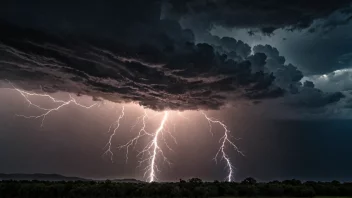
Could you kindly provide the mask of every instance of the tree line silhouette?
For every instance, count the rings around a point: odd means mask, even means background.
[[[110,180],[102,181],[61,181],[57,182],[49,181],[16,181],[12,180],[0,181],[0,198],[7,198],[31,197],[40,198],[68,198],[91,197],[97,198],[102,197],[106,198],[119,197],[158,197],[162,198],[171,197],[192,197],[196,198],[215,197],[253,197],[257,196],[278,197],[303,197],[326,196],[352,196],[352,182],[341,183],[337,181],[327,182],[319,182],[311,181],[303,182],[296,180],[275,181],[264,183],[260,183],[252,178],[248,178],[240,182],[221,182],[217,181],[211,182],[204,182],[200,179],[194,178],[187,181],[183,180],[171,183],[142,183],[115,182]]]

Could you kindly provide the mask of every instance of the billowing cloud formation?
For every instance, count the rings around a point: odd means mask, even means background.
[[[9,2],[0,9],[0,18],[16,26],[1,23],[0,52],[0,78],[18,82],[27,82],[25,88],[32,89],[41,85],[45,91],[64,91],[90,95],[96,99],[101,98],[116,102],[137,102],[146,107],[157,110],[168,109],[216,109],[237,99],[260,100],[266,98],[282,96],[285,89],[291,94],[310,93],[306,90],[321,91],[299,84],[303,74],[292,64],[285,65],[285,60],[276,49],[268,45],[251,48],[248,44],[230,37],[218,38],[205,33],[204,42],[195,44],[195,29],[190,30],[181,27],[178,21],[167,18],[161,19],[162,2],[155,0],[146,2],[141,0],[98,2],[92,0],[84,4],[70,4],[68,8],[63,1],[42,2],[34,0],[29,4],[23,0],[18,0],[16,4]],[[336,99],[322,99],[320,106],[338,101],[342,96],[337,95]],[[326,97],[325,94],[314,94],[320,99]],[[210,8],[209,17],[213,13]],[[285,26],[294,24],[280,24]]]
[[[231,28],[248,28],[261,31],[264,33],[271,34],[275,30],[279,28],[300,29],[307,28],[312,24],[314,20],[323,18],[337,10],[343,8],[341,11],[342,14],[349,14],[351,10],[349,7],[351,0],[322,1],[314,0],[290,0],[286,1],[276,0],[267,1],[257,0],[250,0],[246,1],[240,0],[219,0],[209,1],[187,0],[170,0],[168,5],[164,7],[167,17],[178,17],[185,21],[185,24],[196,26],[198,28],[209,29],[214,25],[218,25]],[[346,21],[345,17],[343,20]]]
[[[342,70],[337,70],[326,74],[320,75],[315,75],[307,77],[304,77],[308,80],[309,80],[313,81],[315,85],[319,88],[324,90],[325,91],[331,91],[329,92],[336,91],[351,91],[352,89],[352,69],[340,69]]]
[[[305,80],[302,85],[303,74],[298,68],[291,64],[285,64],[285,58],[279,54],[278,50],[269,45],[258,45],[253,48],[253,52],[257,54],[264,53],[267,57],[267,59],[263,69],[269,71],[273,73],[275,77],[274,84],[286,90],[290,93],[286,98],[285,102],[291,105],[296,107],[313,108],[322,107],[326,105],[334,103],[345,97],[340,91],[334,90],[332,92],[326,93],[316,88],[313,82]]]
[[[265,67],[268,71],[273,72],[276,77],[275,81],[277,85],[278,85],[283,88],[288,88],[298,83],[303,77],[303,76],[302,72],[298,70],[295,66],[291,64],[285,65],[285,59],[284,57],[279,55],[279,51],[275,48],[269,45],[258,45],[253,48],[254,53],[262,53],[266,55],[267,57]]]
[[[29,31],[8,26],[3,26],[6,30],[0,40],[1,59],[0,64],[1,68],[0,77],[13,81],[19,80],[28,82],[32,85],[42,85],[47,90],[75,92],[118,102],[127,102],[131,101],[138,102],[142,105],[157,110],[166,109],[196,109],[203,108],[216,109],[235,98],[253,98],[258,99],[279,96],[283,92],[278,88],[272,87],[273,76],[260,72],[252,74],[249,61],[236,62],[218,53],[208,44],[194,44],[185,42],[183,46],[179,44],[176,49],[171,47],[160,50],[158,45],[144,44],[137,47],[126,47],[125,45],[97,43],[76,38],[75,39],[52,37],[39,32]]]

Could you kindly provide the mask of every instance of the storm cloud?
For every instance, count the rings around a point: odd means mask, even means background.
[[[113,45],[109,44],[103,45],[103,42],[96,43],[85,40],[52,37],[41,32],[29,31],[7,26],[7,31],[1,39],[1,78],[16,81],[28,82],[32,89],[41,85],[47,90],[74,92],[99,97],[116,102],[137,102],[146,107],[157,110],[168,109],[216,109],[225,104],[230,100],[238,98],[262,98],[279,96],[281,92],[278,87],[272,86],[273,76],[262,72],[252,73],[250,68],[251,64],[247,61],[236,62],[218,53],[208,44],[194,44],[185,42],[183,46],[179,45],[179,49],[168,49],[160,50],[157,45],[144,44],[137,47],[127,47],[119,44]]]
[[[303,75],[294,65],[285,63],[285,58],[279,55],[278,50],[268,45],[251,48],[248,44],[230,37],[217,38],[206,32],[209,37],[202,42],[196,42],[197,28],[188,29],[180,25],[181,18],[191,14],[182,10],[182,6],[170,1],[172,9],[168,10],[169,15],[176,11],[183,16],[179,18],[161,16],[165,11],[165,2],[132,0],[134,1],[110,1],[103,3],[92,1],[82,4],[70,4],[60,1],[49,2],[33,1],[29,4],[27,1],[7,2],[1,7],[2,30],[0,40],[0,78],[9,80],[26,89],[42,89],[49,92],[62,91],[88,95],[116,102],[136,102],[145,107],[156,110],[171,109],[185,110],[194,109],[218,109],[222,106],[241,99],[248,100],[259,100],[283,96],[285,92],[289,94],[298,94],[307,88],[299,83]],[[284,4],[280,3],[276,8],[273,3],[264,4],[254,1],[252,6],[258,10],[265,7],[270,10],[261,10],[269,13],[267,21],[260,21],[256,24],[251,20],[243,20],[248,26],[263,29],[267,28],[292,27],[303,28],[310,24],[312,20],[326,15],[342,6],[348,5],[346,1],[339,1],[326,5],[319,4],[319,10],[312,5],[300,2]],[[206,16],[218,20],[214,15],[213,8],[221,9],[222,1],[216,1],[213,6],[201,4],[192,15],[197,18],[198,14],[206,13]],[[270,22],[277,15],[294,9],[311,13],[303,20],[301,16],[293,14],[291,19],[285,18]],[[320,107],[337,101],[343,96],[336,94],[333,100],[322,100]],[[235,0],[229,8],[247,4]],[[224,21],[227,25],[236,25],[236,17],[225,16],[233,19],[232,23]],[[322,98],[326,95],[313,94],[318,97]],[[262,19],[261,15],[256,16],[250,13],[258,19]],[[188,8],[193,2],[186,2]]]

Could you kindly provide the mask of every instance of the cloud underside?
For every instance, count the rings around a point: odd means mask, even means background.
[[[240,99],[260,99],[279,96],[283,93],[281,89],[272,85],[274,77],[263,72],[251,73],[251,63],[245,60],[237,62],[217,53],[209,44],[198,44],[186,43],[177,51],[160,51],[153,46],[143,45],[133,48],[128,48],[123,45],[115,44],[111,47],[100,42],[98,46],[92,42],[73,40],[63,40],[36,32],[27,31],[7,26],[7,36],[1,38],[0,49],[1,56],[0,65],[0,78],[14,82],[26,89],[33,89],[41,87],[47,92],[64,91],[88,95],[116,102],[137,102],[141,105],[155,110],[172,109],[184,110],[197,109],[217,109],[233,100]]]
[[[136,102],[145,107],[157,110],[171,109],[184,110],[207,109],[218,109],[224,105],[233,103],[239,100],[258,101],[269,98],[282,97],[284,93],[298,95],[292,104],[300,104],[301,99],[306,97],[310,98],[310,103],[303,103],[305,107],[321,107],[338,101],[343,95],[336,94],[331,96],[318,90],[310,83],[300,84],[303,74],[293,65],[285,63],[285,58],[279,55],[278,50],[268,45],[251,47],[243,42],[230,37],[220,38],[214,37],[207,32],[212,23],[229,27],[255,27],[260,29],[289,27],[302,28],[309,26],[312,20],[323,17],[335,10],[347,5],[347,1],[335,1],[326,5],[318,4],[317,8],[302,1],[285,3],[276,1],[265,3],[261,1],[251,1],[250,5],[242,1],[217,1],[213,4],[196,4],[192,1],[169,1],[165,4],[158,0],[146,1],[139,0],[121,1],[112,1],[108,3],[88,2],[83,5],[76,4],[65,5],[62,1],[40,2],[33,0],[32,4],[20,0],[15,3],[10,2],[0,8],[0,19],[5,20],[0,25],[1,32],[0,41],[0,79],[7,79],[26,89],[35,89],[41,86],[46,92],[64,91],[87,95],[115,102]],[[200,22],[205,20],[211,23],[204,26],[197,24],[188,30],[180,25],[180,20],[189,20],[191,25],[195,21]],[[195,37],[203,30],[207,36],[202,43],[195,44]],[[307,15],[297,15],[302,11],[311,14]],[[320,102],[316,103],[311,98],[317,98]],[[241,18],[242,24],[238,24],[238,17]],[[214,14],[224,11],[220,16]],[[235,17],[228,14],[237,13]],[[262,17],[265,12],[268,17]],[[250,13],[250,18],[245,17]],[[312,92],[314,97],[309,97]]]

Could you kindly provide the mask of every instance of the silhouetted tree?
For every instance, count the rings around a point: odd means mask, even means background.
[[[240,183],[232,182],[221,182],[217,181],[211,182],[204,182],[197,178],[192,178],[188,182],[181,180],[177,183],[122,183],[111,181],[72,181],[68,182],[30,181],[0,181],[0,198],[79,198],[99,198],[101,197],[108,198],[112,197],[121,198],[127,197],[146,198],[156,197],[161,198],[177,198],[181,197],[185,198],[190,197],[196,198],[217,197],[236,197],[240,196],[251,197],[256,196],[279,197],[312,197],[316,195],[321,196],[352,196],[352,183],[341,183],[336,181],[328,182],[306,182],[302,184],[299,180],[286,180],[282,182],[278,181],[263,183],[258,183],[252,178],[248,178]]]
[[[201,184],[202,182],[202,180],[198,178],[193,178],[189,179],[189,182],[193,184]]]
[[[257,183],[255,179],[251,177],[249,177],[245,179],[240,183],[248,185],[253,185]]]

